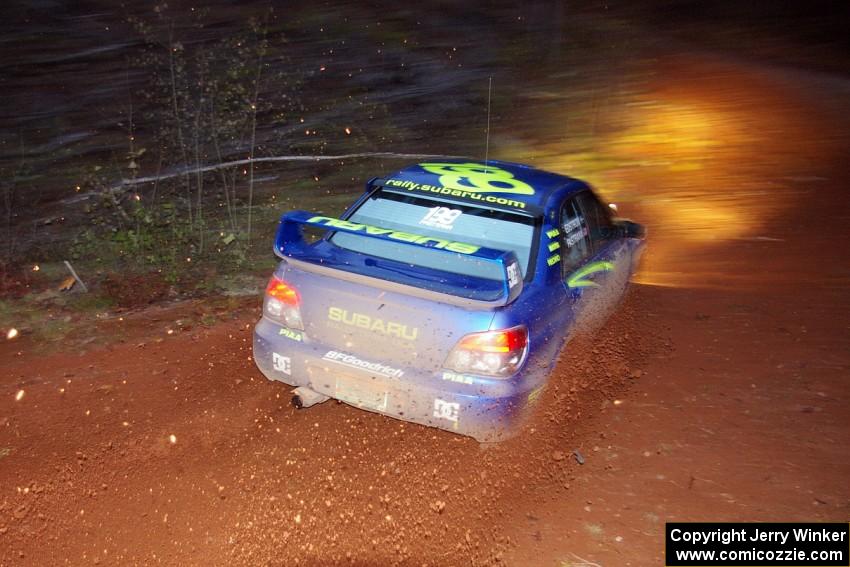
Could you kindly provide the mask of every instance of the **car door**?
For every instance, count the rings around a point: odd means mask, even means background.
[[[610,263],[609,269],[603,270],[604,275],[600,277],[600,285],[606,289],[611,308],[615,307],[627,287],[631,271],[634,248],[630,245],[622,230],[615,225],[610,209],[605,205],[590,191],[586,191],[576,196],[583,211],[589,227],[591,244],[593,248],[596,259]]]
[[[606,207],[588,190],[577,194],[563,204],[561,210],[561,239],[563,280],[574,306],[576,325],[579,329],[591,330],[605,321],[619,301],[628,282],[631,258],[630,250],[619,234]]]

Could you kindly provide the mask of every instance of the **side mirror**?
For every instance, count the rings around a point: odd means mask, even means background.
[[[622,236],[628,238],[637,238],[641,239],[646,237],[646,230],[644,226],[638,223],[625,219],[617,219],[613,222],[618,228]]]

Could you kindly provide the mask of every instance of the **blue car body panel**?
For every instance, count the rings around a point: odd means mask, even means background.
[[[302,212],[287,213],[282,218],[274,248],[281,261],[274,275],[299,291],[302,329],[291,328],[265,313],[254,330],[254,359],[267,378],[309,388],[319,393],[368,410],[492,442],[514,434],[543,389],[562,348],[575,331],[603,321],[622,298],[644,242],[642,238],[616,232],[592,238],[594,227],[614,227],[605,220],[591,222],[584,202],[594,203],[589,187],[579,180],[512,163],[449,160],[414,165],[383,178],[376,178],[367,183],[365,193],[338,219]],[[424,198],[440,206],[463,208],[471,214],[507,214],[525,218],[532,238],[523,277],[518,277],[516,252],[454,240],[449,230],[445,236],[424,235],[348,220],[369,199],[392,193],[397,199]],[[445,367],[447,356],[465,334],[524,326],[528,333],[528,349],[518,370],[508,378],[455,372]],[[447,268],[417,265],[398,258],[377,257],[337,245],[332,238],[343,232],[400,245],[399,250],[432,249],[438,262],[447,259]],[[496,275],[488,277],[453,272],[448,259],[459,257]],[[565,271],[567,253],[586,241],[588,250]],[[325,235],[310,244],[304,237],[303,227],[321,228]],[[579,218],[565,223],[574,206]]]

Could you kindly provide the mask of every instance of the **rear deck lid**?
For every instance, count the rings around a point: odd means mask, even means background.
[[[470,310],[460,306],[411,295],[380,285],[380,280],[359,280],[339,276],[333,272],[321,273],[300,262],[284,261],[278,271],[278,276],[297,289],[300,296],[300,307],[306,335],[312,343],[320,346],[325,357],[338,358],[337,363],[392,377],[402,377],[405,368],[412,367],[425,371],[438,371],[456,342],[465,334],[488,329],[493,319],[493,312],[486,310]],[[341,359],[346,355],[352,355],[351,359]]]

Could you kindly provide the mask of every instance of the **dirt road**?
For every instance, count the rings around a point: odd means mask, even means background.
[[[829,78],[706,60],[697,65],[673,59],[659,64],[663,79],[647,94],[655,103],[644,124],[646,164],[609,174],[610,189],[630,214],[648,221],[652,238],[645,268],[621,310],[593,340],[580,340],[565,353],[536,419],[521,438],[484,450],[476,442],[331,403],[298,412],[289,407],[287,390],[262,378],[250,358],[250,327],[259,312],[252,304],[221,325],[167,332],[190,304],[126,319],[122,342],[76,354],[19,341],[3,344],[0,383],[0,564],[330,565],[662,565],[664,522],[678,520],[846,520],[850,514],[850,410],[848,406],[850,249],[844,243],[847,233],[847,85]],[[556,147],[540,145],[540,162],[557,155]]]

